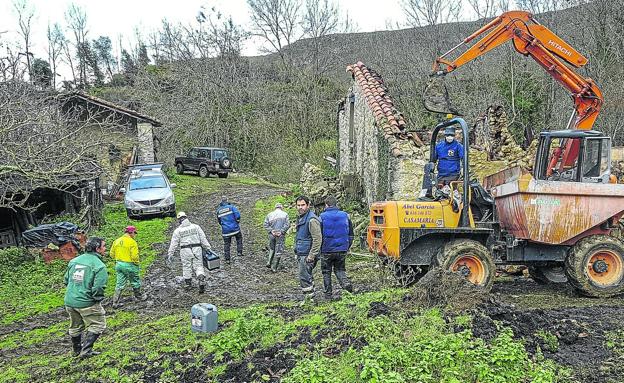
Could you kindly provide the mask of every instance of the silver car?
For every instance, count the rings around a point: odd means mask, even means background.
[[[175,188],[175,184],[170,183],[162,169],[162,164],[147,164],[145,165],[134,165],[129,169],[130,173],[126,188],[121,190],[125,192],[124,203],[129,218],[134,218],[158,215],[176,217],[175,197],[172,188]]]

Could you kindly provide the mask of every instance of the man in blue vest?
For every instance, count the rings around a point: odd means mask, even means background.
[[[332,293],[331,274],[333,270],[339,283],[343,289],[349,292],[353,291],[351,283],[346,274],[345,259],[354,237],[352,223],[347,213],[338,208],[336,198],[332,196],[328,196],[325,201],[325,211],[320,216],[322,223],[321,269],[323,277],[324,295],[326,300],[332,300]]]
[[[450,182],[458,180],[460,177],[462,158],[464,157],[464,148],[455,138],[455,129],[452,127],[447,127],[444,132],[445,140],[441,141],[436,145],[435,150],[434,162],[438,162],[437,171],[438,169],[438,176],[437,181],[440,186],[448,185]]]
[[[220,204],[217,209],[217,218],[222,230],[222,235],[224,242],[224,256],[226,264],[230,264],[230,250],[232,237],[236,237],[237,251],[238,256],[243,256],[243,240],[241,230],[239,223],[241,218],[240,212],[235,206],[228,202],[228,198],[224,195]]]
[[[320,252],[322,240],[321,221],[310,208],[310,199],[305,196],[299,196],[296,200],[296,207],[299,215],[296,226],[295,252],[299,267],[299,274],[300,284],[302,291],[307,298],[312,298],[314,294],[314,285],[312,272],[317,263]]]

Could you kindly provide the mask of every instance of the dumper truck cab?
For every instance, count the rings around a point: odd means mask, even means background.
[[[624,291],[624,244],[609,234],[624,213],[624,185],[614,183],[610,173],[610,138],[596,131],[565,130],[554,132],[545,132],[540,135],[533,175],[524,169],[516,168],[507,169],[485,178],[483,184],[470,179],[469,150],[465,150],[462,160],[463,178],[450,184],[450,191],[441,194],[436,184],[432,153],[424,175],[421,198],[411,201],[387,201],[373,203],[370,208],[370,220],[367,235],[368,248],[390,265],[401,283],[414,282],[432,266],[438,266],[462,274],[470,281],[486,289],[492,288],[496,264],[523,264],[528,266],[534,279],[543,282],[568,282],[586,295],[601,297],[615,295]],[[460,117],[438,124],[433,131],[431,145],[433,149],[439,131],[449,126],[460,127],[467,149],[467,125]]]

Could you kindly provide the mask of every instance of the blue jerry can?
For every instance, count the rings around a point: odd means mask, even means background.
[[[217,309],[214,305],[206,303],[199,303],[192,306],[191,313],[191,328],[193,332],[213,332],[217,330],[218,324],[218,318]]]

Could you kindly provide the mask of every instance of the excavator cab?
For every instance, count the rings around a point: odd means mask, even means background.
[[[598,131],[588,130],[563,130],[561,131],[550,131],[540,133],[539,143],[534,166],[534,177],[539,180],[592,183],[611,183],[611,160],[610,156],[611,150],[611,138]]]

